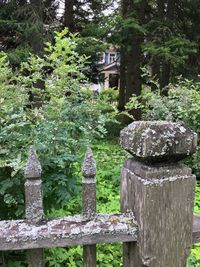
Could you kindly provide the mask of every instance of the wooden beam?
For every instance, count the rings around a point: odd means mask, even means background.
[[[13,250],[33,249],[38,248],[64,247],[78,245],[90,245],[98,243],[126,242],[133,241],[137,241],[137,226],[132,215],[128,216],[122,214],[104,215],[97,214],[93,220],[86,220],[83,216],[78,215],[71,217],[67,217],[48,220],[44,220],[36,225],[33,225],[24,220],[10,221],[0,221],[0,251]]]
[[[0,221],[0,251],[29,249],[36,248],[41,248],[62,247],[78,245],[90,245],[98,243],[128,242],[136,242],[138,237],[137,234],[137,227],[136,223],[132,217],[120,214],[102,215],[98,214],[93,220],[86,221],[82,216],[78,215],[71,217],[67,217],[48,220],[43,220],[42,223],[35,225],[31,225],[24,220],[8,221]],[[193,230],[193,243],[197,243],[200,242],[200,215],[194,215]]]

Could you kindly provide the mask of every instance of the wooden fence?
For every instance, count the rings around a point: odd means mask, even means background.
[[[96,267],[96,243],[102,243],[123,242],[123,266],[128,267],[181,267],[186,266],[186,259],[189,254],[192,243],[200,242],[200,216],[192,214],[194,198],[195,182],[195,176],[191,174],[191,169],[177,162],[186,156],[195,152],[197,137],[195,133],[179,124],[164,122],[134,122],[121,131],[121,146],[135,156],[125,161],[121,173],[121,214],[96,214],[96,166],[91,149],[87,150],[82,168],[83,178],[83,214],[78,215],[45,220],[43,210],[41,168],[34,149],[30,150],[29,158],[25,171],[26,220],[0,221],[0,250],[27,250],[29,267],[45,267],[44,248],[73,246],[78,245],[83,245],[83,261],[85,267]]]

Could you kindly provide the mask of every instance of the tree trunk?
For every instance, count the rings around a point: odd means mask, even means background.
[[[153,80],[154,80],[158,81],[160,76],[160,61],[154,57],[153,58],[151,64],[152,74]],[[156,84],[152,83],[151,82],[151,87],[152,91],[155,91],[157,88]]]
[[[170,81],[170,77],[171,69],[170,63],[166,62],[163,62],[161,73],[160,82],[161,94],[165,96],[169,95],[168,94],[168,90],[166,86],[168,85]]]
[[[126,65],[127,65],[126,61],[126,57],[125,52],[123,48],[121,48],[120,59],[120,79],[119,96],[119,100],[118,107],[119,111],[124,111],[125,109],[125,101],[126,85]]]
[[[68,28],[70,32],[74,32],[74,27],[75,29],[74,24],[74,0],[65,0],[65,4],[64,21],[64,26]]]
[[[30,3],[32,7],[33,12],[35,15],[35,21],[33,22],[35,27],[34,26],[34,30],[33,30],[30,42],[33,52],[33,53],[38,54],[39,54],[42,52],[43,48],[43,5],[42,0],[31,0]]]
[[[140,34],[134,34],[133,37],[132,42],[132,46],[128,55],[127,62],[126,84],[126,93],[125,100],[126,104],[129,101],[133,94],[137,96],[141,94],[142,83],[141,76],[141,71],[140,66],[141,68],[142,54],[141,47],[142,39]],[[132,109],[130,113],[134,118],[136,120],[140,120],[141,118],[141,113],[140,109]]]
[[[159,9],[159,14],[161,22],[164,19],[166,20],[170,28],[171,32],[175,31],[174,30],[175,16],[175,2],[177,1],[172,0],[168,0],[167,3],[167,8],[164,6],[163,5],[163,0],[160,0],[160,7],[162,7],[162,9],[163,10]],[[163,60],[160,73],[160,80],[159,82],[161,90],[162,95],[168,95],[168,90],[166,86],[170,83],[171,73],[171,63],[166,61],[164,58]],[[164,18],[164,9],[166,8],[166,15]]]
[[[125,29],[126,33],[129,29],[130,33],[127,38],[127,40],[124,40],[121,49],[121,61],[120,74],[119,109],[123,110],[125,105],[130,99],[133,94],[137,96],[141,94],[142,83],[141,76],[141,68],[143,59],[143,55],[141,47],[144,40],[144,34],[132,28],[128,29]],[[133,18],[133,20],[137,19],[140,25],[143,25],[145,17],[145,8],[147,4],[147,0],[142,0],[138,2],[131,0],[122,0],[121,4],[122,10],[122,16],[124,20],[128,19]],[[134,109],[130,111],[130,113],[136,121],[141,119],[141,109]],[[129,123],[131,118],[125,118],[125,123]]]

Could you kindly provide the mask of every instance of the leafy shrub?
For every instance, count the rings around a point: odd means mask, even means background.
[[[141,97],[138,98],[134,95],[131,100],[127,105],[127,109],[138,108],[138,107],[142,109],[143,117],[144,120],[161,120],[176,121],[181,122],[185,124],[196,132],[200,137],[200,83],[187,80],[181,80],[175,85],[169,85],[168,96],[161,96],[160,91],[151,92],[150,88],[144,88],[143,92]],[[200,179],[200,154],[199,143],[198,145],[198,149],[194,156],[188,160],[186,160],[193,170],[198,179]],[[200,266],[200,248],[199,244],[195,244],[192,249],[192,253],[188,260],[188,267]],[[196,191],[196,195],[194,213],[200,213],[200,186],[197,186]]]
[[[122,164],[126,154],[126,152],[120,148],[118,144],[116,144],[116,140],[112,141],[104,141],[102,140],[95,143],[92,147],[97,164],[97,211],[100,213],[112,213],[119,212],[120,208],[120,203],[119,199],[120,195],[120,168]],[[59,267],[70,266],[83,266],[82,257],[82,250],[79,246],[74,248],[68,248],[64,249],[60,248],[47,250],[46,253],[46,266],[55,266]],[[97,266],[106,267],[118,267],[122,266],[122,248],[121,244],[99,244],[97,247]],[[57,210],[52,210],[49,215],[50,217],[71,215],[75,213],[81,213],[81,207],[80,205],[81,201],[81,195],[77,195],[74,199],[69,201],[67,206],[64,211],[63,209]],[[79,172],[79,179],[81,182],[81,175]],[[56,257],[58,260],[55,262]],[[52,265],[56,263],[58,265]]]
[[[127,109],[138,108],[142,108],[143,120],[158,120],[177,121],[183,123],[192,129],[200,136],[200,83],[187,80],[182,80],[180,79],[178,83],[174,85],[169,85],[168,96],[162,96],[159,91],[151,92],[150,88],[144,88],[143,92],[141,97],[133,96],[131,100],[127,105]],[[198,178],[200,177],[200,152],[198,147],[197,153],[193,156],[192,160],[188,161]]]
[[[77,192],[76,171],[76,165],[79,160],[79,151],[95,136],[102,136],[105,132],[104,125],[107,119],[107,114],[102,114],[99,106],[99,102],[92,104],[90,97],[85,93],[87,90],[87,82],[83,74],[84,64],[87,59],[85,56],[80,56],[75,52],[77,39],[75,35],[71,35],[67,38],[64,36],[69,33],[65,30],[60,33],[56,32],[55,43],[54,47],[48,42],[45,49],[46,53],[43,58],[31,55],[26,63],[23,62],[19,71],[14,72],[9,67],[6,55],[1,52],[0,57],[0,122],[1,127],[0,136],[0,199],[1,219],[13,218],[23,214],[24,210],[24,198],[23,194],[24,188],[23,170],[27,157],[27,152],[31,144],[37,149],[43,170],[43,177],[45,204],[47,208],[63,205]]]
[[[101,99],[107,100],[106,101],[111,103],[113,102],[117,102],[119,98],[119,90],[114,90],[116,89],[110,88],[106,89],[102,87],[101,90],[100,95]]]

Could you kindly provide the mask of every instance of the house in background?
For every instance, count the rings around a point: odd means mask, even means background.
[[[116,47],[110,47],[109,49],[99,55],[99,59],[98,63],[99,67],[99,81],[100,85],[107,89],[110,87],[117,89],[119,88],[119,84],[120,80],[119,76],[120,58],[120,54],[117,50]]]

